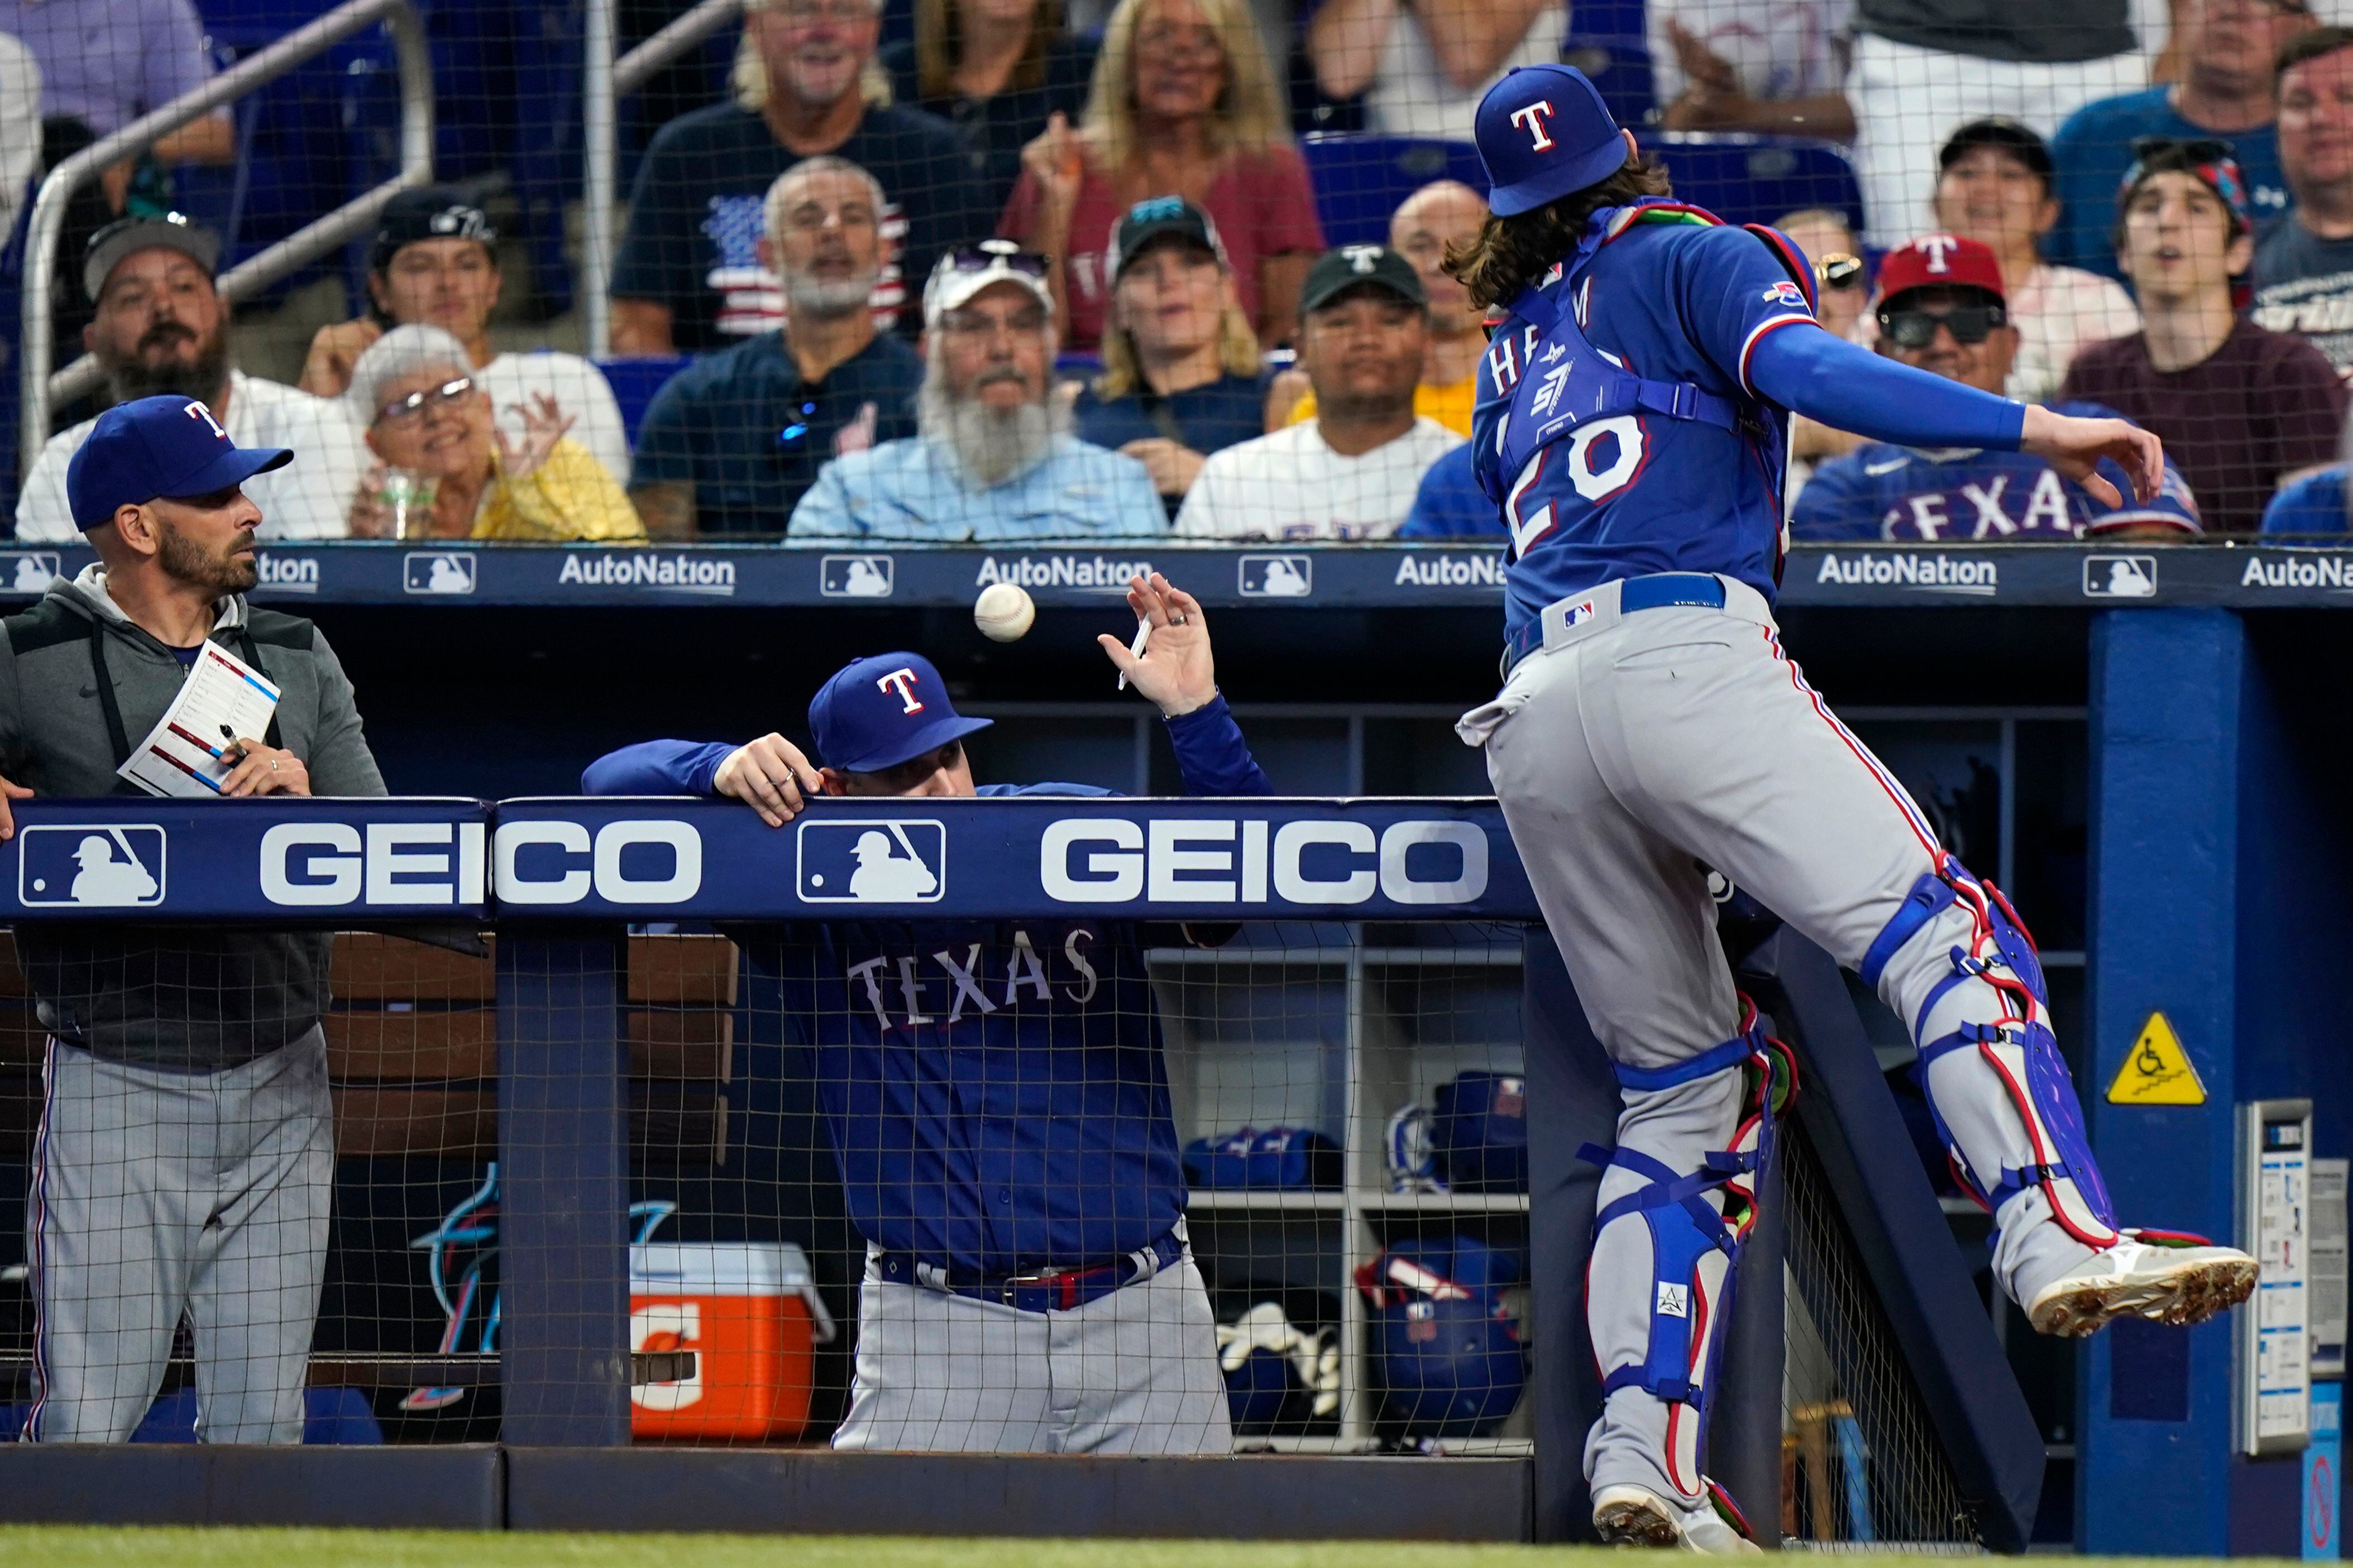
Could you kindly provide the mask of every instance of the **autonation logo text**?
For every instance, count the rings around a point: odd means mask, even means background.
[[[264,551],[257,553],[256,563],[258,576],[257,588],[306,594],[317,594],[321,587],[321,568],[319,560],[310,557],[290,557]]]
[[[643,587],[731,597],[736,591],[735,563],[729,560],[702,558],[684,554],[664,555],[649,552],[633,554],[581,552],[565,554],[559,574],[559,584],[589,586]]]
[[[1993,561],[1980,557],[1955,556],[1939,552],[1847,554],[1825,553],[1817,574],[1817,584],[1903,587],[1935,593],[1992,596],[1998,592],[1998,566]]]
[[[1100,592],[1124,592],[1131,578],[1139,575],[1149,577],[1154,569],[1149,560],[1118,561],[1101,556],[1053,555],[1027,555],[1006,559],[992,555],[986,557],[976,578],[976,586],[984,587],[1003,582],[1026,588],[1060,588]]]
[[[1402,821],[1378,833],[1362,822],[1240,820],[1191,818],[1136,820],[1093,817],[1057,820],[1047,827],[1041,839],[1039,874],[1047,896],[1070,904],[1110,904],[1145,899],[1162,903],[1264,904],[1273,900],[1301,905],[1350,905],[1368,902],[1377,892],[1396,904],[1457,906],[1482,898],[1489,883],[1489,848],[1485,832],[1474,823],[1437,820]]]
[[[2249,559],[2242,574],[2242,587],[2314,588],[2353,593],[2353,559],[2333,553],[2319,555],[2253,556]]]
[[[1503,588],[1505,578],[1504,561],[1500,553],[1484,552],[1474,554],[1403,555],[1392,584],[1396,586]]]

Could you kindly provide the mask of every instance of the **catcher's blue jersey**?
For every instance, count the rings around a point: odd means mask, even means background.
[[[1775,330],[1813,323],[1809,294],[1763,237],[1679,204],[1651,202],[1597,213],[1582,245],[1535,292],[1609,363],[1651,384],[1687,384],[1719,417],[1683,417],[1652,409],[1578,423],[1504,471],[1512,399],[1525,380],[1576,374],[1567,334],[1517,312],[1494,331],[1481,368],[1473,428],[1474,460],[1482,488],[1499,503],[1513,542],[1506,581],[1507,632],[1535,618],[1546,605],[1612,579],[1662,572],[1724,573],[1773,595],[1780,551],[1780,487],[1787,416],[1756,395],[1744,375],[1757,342]],[[1525,410],[1546,411],[1543,379]]]
[[[2120,508],[2107,509],[2080,487],[2068,483],[2043,459],[2020,452],[1991,450],[1925,450],[1873,442],[1820,466],[1799,495],[1791,518],[1792,535],[1799,541],[2067,542],[2126,526],[2157,524],[2194,535],[2201,531],[2196,500],[2168,457],[2158,493],[2145,504],[2134,499],[2131,483],[2114,461],[2103,460],[2099,469],[2124,499]],[[2066,402],[2051,405],[2055,413],[2087,418],[2119,418],[2114,411],[2094,403]]]

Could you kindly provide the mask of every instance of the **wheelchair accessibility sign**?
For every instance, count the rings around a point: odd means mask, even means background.
[[[938,901],[944,894],[945,827],[939,820],[803,821],[797,837],[797,891],[803,901],[814,903],[926,903]]]
[[[2197,1106],[2206,1102],[2208,1093],[2172,1026],[2162,1012],[2152,1012],[2106,1094],[2113,1104],[2151,1106]]]
[[[18,900],[23,907],[142,908],[163,904],[165,891],[165,830],[160,826],[132,825],[43,825],[24,826],[19,835]]]

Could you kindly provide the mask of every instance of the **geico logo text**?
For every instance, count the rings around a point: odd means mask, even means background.
[[[1039,872],[1048,896],[1069,903],[1120,903],[1145,898],[1155,902],[1264,903],[1272,899],[1295,904],[1347,905],[1369,901],[1377,891],[1394,903],[1438,905],[1471,903],[1486,892],[1490,853],[1484,831],[1471,823],[1434,820],[1398,821],[1379,833],[1366,823],[1342,820],[1271,823],[1263,820],[1076,818],[1050,823],[1042,837]],[[1410,859],[1410,851],[1423,846],[1434,852]]]
[[[259,882],[265,899],[286,907],[329,907],[349,905],[429,907],[480,904],[485,900],[485,824],[379,823],[290,822],[273,826],[263,834],[259,853]]]

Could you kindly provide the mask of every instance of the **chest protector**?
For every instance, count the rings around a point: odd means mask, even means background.
[[[1507,402],[1491,438],[1492,461],[1473,462],[1484,493],[1498,504],[1542,448],[1600,421],[1636,415],[1707,423],[1741,437],[1755,450],[1777,498],[1782,493],[1788,447],[1786,414],[1761,400],[1725,398],[1691,383],[1653,380],[1639,375],[1585,337],[1593,286],[1588,268],[1602,247],[1640,222],[1716,226],[1723,221],[1698,208],[1670,203],[1648,203],[1596,212],[1577,251],[1536,286],[1524,289],[1510,303],[1511,318],[1492,336],[1485,363],[1491,393]],[[1810,311],[1817,303],[1811,268],[1784,237],[1764,225],[1747,225],[1788,272]]]

